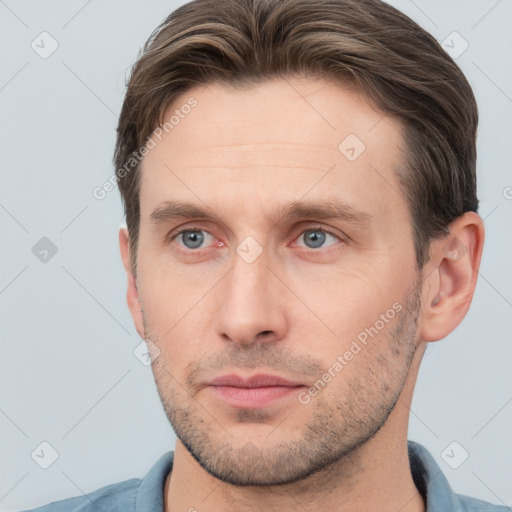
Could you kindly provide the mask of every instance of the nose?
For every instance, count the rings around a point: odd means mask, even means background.
[[[278,288],[282,285],[269,268],[267,259],[262,255],[250,264],[235,254],[233,266],[223,283],[221,305],[216,314],[216,330],[219,336],[225,340],[242,345],[248,346],[258,342],[263,343],[275,342],[285,337],[287,326],[287,321],[283,301],[284,297],[283,290]]]

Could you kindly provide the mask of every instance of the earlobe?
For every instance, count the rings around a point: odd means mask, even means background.
[[[119,231],[119,242],[121,255],[127,278],[127,295],[126,293],[127,303],[129,308],[134,322],[135,327],[140,337],[144,339],[144,332],[142,312],[136,278],[132,271],[130,261],[130,241],[128,231],[126,227],[121,227]]]
[[[475,212],[468,212],[455,220],[449,225],[449,235],[441,240],[434,241],[431,246],[431,261],[425,270],[427,285],[423,288],[428,290],[423,302],[421,338],[426,341],[436,341],[445,337],[457,327],[468,311],[475,289],[482,252],[484,237],[484,229],[482,220]]]

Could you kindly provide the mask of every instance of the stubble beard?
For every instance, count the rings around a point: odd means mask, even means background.
[[[360,364],[360,371],[351,372],[351,380],[344,383],[343,393],[328,393],[328,387],[306,405],[297,403],[297,407],[313,407],[310,419],[303,424],[300,439],[286,440],[286,434],[277,442],[271,441],[279,437],[279,425],[262,446],[257,446],[249,441],[238,442],[214,416],[215,411],[207,410],[185,391],[186,384],[178,384],[160,359],[153,363],[153,371],[159,395],[167,416],[178,438],[202,468],[215,478],[234,486],[270,486],[290,484],[306,479],[322,471],[328,472],[332,465],[349,465],[358,448],[370,440],[383,426],[396,405],[408,375],[416,349],[416,334],[418,317],[421,308],[420,289],[418,282],[407,297],[394,327],[389,331],[386,352],[372,355],[373,359],[355,357],[350,364]],[[238,410],[237,422],[255,423],[265,421],[266,413],[262,410]],[[254,360],[263,365],[271,359],[275,365],[277,351],[260,350]],[[281,358],[280,369],[286,369],[286,360]],[[148,330],[145,339],[152,339]],[[342,372],[336,379],[345,379]]]

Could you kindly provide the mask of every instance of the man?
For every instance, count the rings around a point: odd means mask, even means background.
[[[474,293],[485,232],[478,213],[475,180],[477,109],[471,89],[460,70],[430,35],[397,10],[378,0],[195,0],[175,11],[152,35],[132,72],[119,123],[115,162],[128,225],[118,236],[128,280],[127,301],[139,336],[146,340],[161,401],[178,438],[174,452],[163,456],[143,480],[131,480],[37,509],[42,512],[90,510],[157,511],[364,511],[497,511],[506,509],[453,493],[430,454],[421,445],[406,441],[409,407],[425,346],[448,335],[464,318]]]

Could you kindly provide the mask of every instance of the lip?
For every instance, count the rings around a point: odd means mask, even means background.
[[[259,374],[246,378],[234,374],[217,377],[208,383],[208,388],[219,398],[234,407],[246,409],[264,407],[276,401],[290,396],[296,393],[304,385],[283,378],[275,375],[265,374]]]
[[[275,375],[267,374],[257,374],[247,378],[241,377],[235,374],[231,374],[229,375],[221,376],[214,379],[210,382],[210,385],[217,386],[229,386],[241,388],[255,388],[275,386],[292,387],[302,386],[300,383],[294,382]]]

